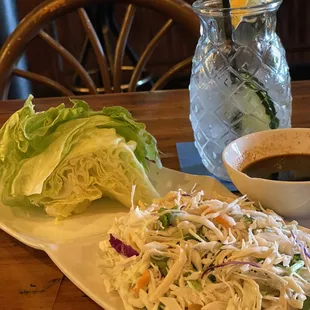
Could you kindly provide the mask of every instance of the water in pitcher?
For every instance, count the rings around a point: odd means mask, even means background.
[[[265,130],[290,127],[291,123],[291,96],[289,71],[285,56],[285,52],[279,39],[275,32],[276,18],[276,12],[282,1],[274,1],[250,8],[235,11],[230,9],[230,14],[224,14],[222,7],[216,8],[216,0],[194,2],[193,7],[200,17],[201,23],[201,34],[193,60],[192,73],[190,84],[190,118],[195,138],[195,145],[207,169],[216,176],[224,180],[229,180],[222,161],[222,152],[227,144],[239,137],[253,132]],[[231,36],[228,40],[224,30],[226,18],[229,18],[232,25]]]

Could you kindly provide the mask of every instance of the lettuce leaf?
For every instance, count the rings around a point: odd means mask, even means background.
[[[93,111],[84,100],[71,100],[73,106],[67,109],[64,104],[43,112],[36,113],[32,102],[33,97],[29,96],[22,109],[13,114],[0,131],[0,199],[6,205],[11,206],[22,205],[34,205],[45,208],[47,213],[56,217],[66,217],[74,213],[79,213],[83,211],[89,206],[91,201],[104,197],[116,199],[130,208],[132,186],[136,184],[135,201],[142,199],[148,201],[159,195],[147,177],[147,160],[154,161],[161,166],[155,138],[146,131],[144,124],[136,122],[128,111],[121,107],[105,108],[101,111]]]

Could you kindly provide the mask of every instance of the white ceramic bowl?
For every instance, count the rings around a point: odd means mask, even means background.
[[[225,166],[232,181],[240,192],[247,195],[251,200],[258,201],[265,207],[272,209],[279,214],[289,219],[310,219],[310,182],[288,182],[268,180],[256,178],[252,178],[241,172],[244,167],[256,161],[267,157],[288,154],[310,154],[310,129],[280,129],[255,133],[239,138],[228,145],[223,152],[223,159]]]

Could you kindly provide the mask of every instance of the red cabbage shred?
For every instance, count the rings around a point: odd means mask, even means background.
[[[111,245],[118,253],[123,255],[129,258],[133,256],[138,256],[139,254],[137,251],[130,246],[125,244],[120,240],[116,238],[111,234],[110,235],[110,239],[109,241]]]

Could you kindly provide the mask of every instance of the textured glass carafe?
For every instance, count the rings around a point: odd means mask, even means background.
[[[193,60],[190,87],[190,117],[195,139],[195,143],[204,164],[209,171],[221,179],[228,179],[222,160],[222,152],[226,145],[240,136],[257,131],[289,127],[291,126],[291,102],[292,102],[289,71],[283,47],[275,31],[276,27],[276,12],[282,1],[270,0],[268,3],[251,7],[235,9],[223,9],[221,5],[222,1],[208,0],[206,1],[197,1],[192,5],[201,20],[201,33]]]

